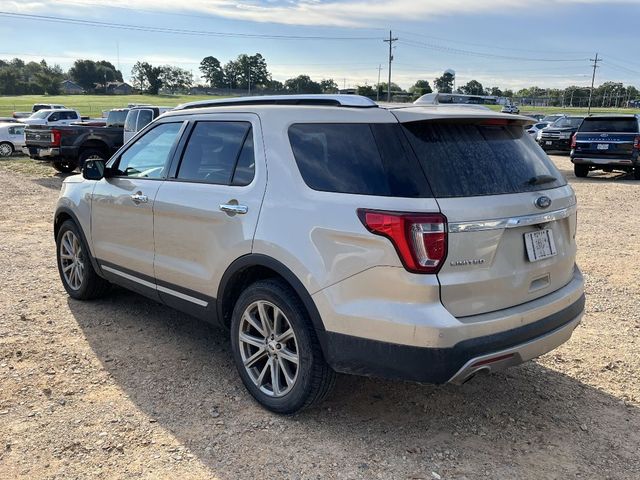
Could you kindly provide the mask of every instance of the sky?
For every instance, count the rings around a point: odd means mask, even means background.
[[[544,2],[528,0],[226,0],[61,0],[0,0],[0,59],[15,58],[56,63],[66,70],[78,58],[110,61],[121,69],[126,81],[136,60],[177,66],[192,71],[196,80],[200,76],[199,63],[205,56],[212,55],[224,63],[242,53],[264,55],[274,79],[282,81],[305,73],[315,80],[333,78],[341,88],[377,84],[379,71],[383,82],[388,76],[388,43],[383,42],[391,29],[398,40],[393,45],[392,81],[407,89],[420,78],[431,82],[449,68],[456,72],[456,87],[476,78],[485,86],[517,89],[535,85],[543,88],[590,85],[592,70],[590,59],[597,53],[603,58],[596,73],[596,84],[611,80],[640,87],[640,67],[638,23],[640,16],[640,0],[556,0]]]

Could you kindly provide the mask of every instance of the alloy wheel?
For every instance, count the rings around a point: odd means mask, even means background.
[[[80,290],[84,277],[85,264],[84,263],[84,257],[81,244],[76,235],[70,229],[63,234],[61,239],[59,249],[61,268],[64,279],[68,286],[74,290]]]
[[[10,156],[13,152],[12,146],[6,143],[2,143],[4,144],[0,144],[0,156],[2,157],[6,157]]]
[[[273,303],[265,301],[256,301],[249,305],[245,310],[240,321],[239,336],[239,342],[241,358],[245,369],[254,384],[265,394],[271,397],[281,397],[287,394],[294,386],[298,375],[299,365],[299,354],[296,336],[291,324],[282,311]]]

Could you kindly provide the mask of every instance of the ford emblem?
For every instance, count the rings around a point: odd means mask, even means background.
[[[552,201],[549,197],[545,196],[542,196],[536,199],[535,203],[536,207],[540,208],[541,209],[545,209],[549,207],[551,205]]]

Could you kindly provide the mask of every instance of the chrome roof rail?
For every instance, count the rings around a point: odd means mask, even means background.
[[[175,107],[175,110],[180,110],[198,108],[249,105],[305,105],[328,106],[337,106],[357,108],[375,108],[379,106],[372,100],[367,97],[358,95],[336,94],[297,94],[295,95],[284,95],[254,96],[218,99],[196,101],[183,104]]]

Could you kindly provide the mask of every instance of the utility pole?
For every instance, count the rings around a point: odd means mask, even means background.
[[[378,78],[376,90],[376,101],[379,101],[380,91],[380,80],[382,67],[380,63],[379,65],[378,70]]]
[[[393,42],[397,41],[398,37],[392,37],[392,32],[390,29],[389,35],[389,39],[382,40],[386,43],[387,41],[389,44],[388,72],[387,96],[387,102],[391,102],[391,84],[392,68],[393,55],[392,50]]]
[[[594,63],[593,64],[593,70],[591,86],[589,98],[588,109],[588,114],[590,114],[594,85],[596,70],[598,67],[597,63],[603,60],[598,58],[598,53],[596,53],[595,58],[589,60]]]

